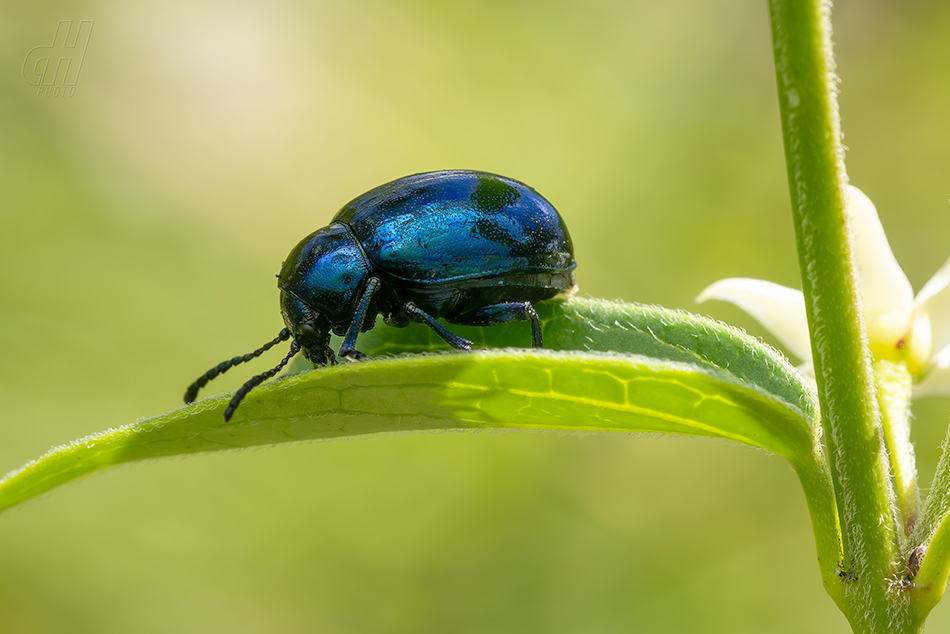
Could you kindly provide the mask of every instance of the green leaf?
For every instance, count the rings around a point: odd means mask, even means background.
[[[566,301],[541,302],[536,308],[542,321],[545,349],[564,351],[580,350],[636,354],[662,360],[682,362],[710,370],[720,370],[743,382],[751,384],[800,410],[804,420],[817,421],[817,396],[811,383],[787,361],[783,354],[736,328],[695,314],[653,306],[589,299],[572,298]],[[422,352],[449,348],[431,329],[420,324],[411,324],[406,328],[377,327],[359,338],[360,349],[371,355]],[[486,328],[452,326],[453,331],[481,346],[499,347],[510,346],[518,347],[530,345],[530,331],[522,321]]]
[[[737,330],[702,317],[659,308],[589,300],[547,302],[539,307],[547,350],[505,349],[467,353],[415,354],[316,369],[273,381],[254,390],[227,424],[222,417],[230,395],[218,395],[156,417],[96,434],[57,448],[0,480],[0,510],[86,473],[123,462],[163,456],[378,433],[495,428],[591,432],[613,431],[690,434],[730,439],[773,451],[798,466],[814,459],[815,396],[813,390],[779,353]],[[373,353],[432,350],[436,343],[428,328],[393,329],[381,326],[360,338],[361,349]],[[528,338],[526,323],[483,329],[455,329],[478,343],[509,344]]]

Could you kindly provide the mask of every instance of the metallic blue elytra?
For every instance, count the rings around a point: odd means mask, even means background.
[[[472,343],[453,334],[438,318],[454,324],[488,326],[515,320],[530,321],[533,347],[542,347],[540,322],[532,304],[574,288],[575,261],[569,232],[555,208],[537,192],[521,182],[485,172],[460,170],[425,173],[401,178],[371,190],[344,206],[327,227],[321,228],[301,241],[284,261],[279,277],[280,305],[286,328],[272,341],[256,351],[213,367],[189,388],[184,399],[190,403],[207,381],[237,364],[255,358],[280,341],[292,339],[291,350],[276,368],[250,379],[236,394],[224,416],[227,421],[248,391],[276,373],[300,350],[314,364],[337,363],[329,344],[331,332],[345,337],[338,355],[357,361],[365,356],[354,348],[358,334],[372,328],[379,313],[389,325],[406,326],[411,320],[425,323],[449,344],[458,349],[470,349]]]

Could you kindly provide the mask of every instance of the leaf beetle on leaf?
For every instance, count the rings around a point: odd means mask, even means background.
[[[402,327],[413,321],[425,323],[453,348],[469,351],[473,343],[454,334],[438,318],[458,325],[489,326],[515,320],[530,321],[532,347],[542,347],[541,324],[532,303],[574,290],[575,261],[571,239],[562,217],[546,199],[522,182],[485,172],[456,170],[424,173],[401,178],[371,190],[344,206],[328,225],[307,236],[289,253],[278,276],[281,312],[286,326],[274,339],[253,352],[224,361],[198,378],[186,391],[184,401],[191,404],[208,381],[236,365],[251,360],[281,342],[291,340],[290,351],[277,366],[248,380],[235,394],[223,416],[227,422],[248,392],[280,371],[298,351],[316,365],[336,364],[336,356],[330,348],[330,333],[345,337],[337,355],[355,362],[366,357],[355,348],[358,334],[372,329],[380,313],[387,324]]]

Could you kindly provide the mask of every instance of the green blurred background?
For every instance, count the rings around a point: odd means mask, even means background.
[[[212,364],[263,344],[281,327],[274,276],[288,250],[354,196],[392,178],[431,169],[474,168],[510,175],[536,187],[560,209],[574,235],[582,295],[660,304],[710,314],[774,341],[736,308],[691,301],[705,285],[729,275],[758,277],[796,286],[798,276],[780,134],[767,7],[763,0],[638,2],[493,0],[477,3],[154,0],[132,3],[105,0],[0,4],[0,472],[16,467],[59,443],[178,407],[185,386]],[[845,632],[849,628],[821,587],[805,505],[792,470],[779,458],[740,445],[687,438],[522,434],[452,434],[384,437],[154,461],[119,467],[76,482],[0,516],[0,632],[552,632]],[[950,124],[950,5],[944,2],[839,2],[833,15],[850,177],[876,201],[896,255],[918,289],[950,254]],[[96,20],[72,97],[42,97],[20,74],[29,49],[49,44],[59,19]],[[915,433],[924,482],[929,481],[948,419],[946,399],[919,403]],[[231,389],[272,360],[220,380],[217,389]],[[950,608],[941,604],[930,619],[932,632],[950,626]]]

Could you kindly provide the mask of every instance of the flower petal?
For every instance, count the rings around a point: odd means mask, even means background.
[[[743,278],[728,278],[714,283],[701,292],[696,298],[697,304],[712,299],[731,302],[743,309],[774,335],[792,354],[807,362],[812,360],[810,339],[803,295],[800,291],[762,280]]]
[[[938,397],[950,396],[950,347],[944,349],[934,357],[931,369],[923,379],[914,388],[913,395],[915,398]]]
[[[934,350],[941,351],[950,344],[950,287],[950,260],[948,260],[927,283],[919,293],[916,301],[918,314],[929,317],[932,334],[932,345]]]
[[[907,334],[914,303],[912,287],[892,253],[875,207],[868,197],[856,187],[848,186],[848,201],[846,212],[851,219],[851,229],[854,240],[855,257],[859,273],[859,286],[864,305],[864,314],[869,342],[873,345],[893,346]]]

